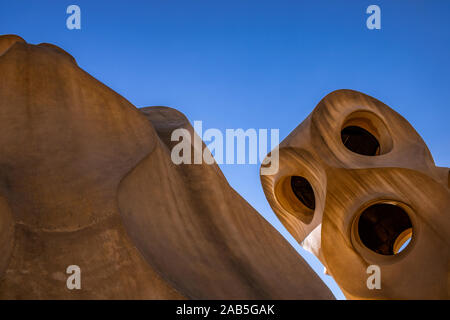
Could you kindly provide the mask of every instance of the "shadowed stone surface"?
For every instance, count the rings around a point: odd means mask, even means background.
[[[137,109],[126,100],[79,68],[74,58],[63,50],[51,44],[30,45],[18,36],[0,36],[0,299],[181,299],[190,298],[215,299],[333,299],[332,294],[320,279],[279,233],[230,187],[217,165],[174,165],[170,158],[170,134],[173,129],[183,127],[193,132],[186,118],[177,110],[161,107]],[[70,291],[66,286],[66,267],[77,264],[81,269],[82,289]]]

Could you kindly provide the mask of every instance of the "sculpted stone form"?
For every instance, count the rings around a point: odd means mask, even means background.
[[[30,45],[18,36],[0,36],[0,299],[178,299],[192,298],[213,299],[333,299],[332,294],[320,279],[279,233],[230,187],[217,165],[174,165],[170,158],[170,131],[182,127],[193,131],[187,119],[178,111],[163,107],[138,108],[79,68],[74,58],[60,48],[48,44]],[[66,267],[77,264],[81,269],[81,290],[69,290],[66,286]]]
[[[279,145],[280,169],[277,174],[260,177],[266,196],[274,211],[288,230],[302,246],[317,256],[342,289],[348,299],[448,299],[450,284],[450,214],[449,169],[436,167],[427,146],[411,125],[397,113],[381,102],[364,94],[349,90],[340,90],[327,95],[304,121]],[[370,290],[367,284],[368,275],[367,270],[370,265],[380,266],[382,288]],[[401,251],[409,237],[411,242]]]

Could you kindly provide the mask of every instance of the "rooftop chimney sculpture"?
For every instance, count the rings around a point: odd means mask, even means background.
[[[265,194],[271,206],[284,225],[299,243],[318,257],[349,299],[448,299],[450,284],[450,212],[449,169],[436,167],[427,146],[415,130],[403,117],[381,102],[362,93],[350,90],[338,90],[327,95],[312,112],[279,146],[279,172],[273,175],[260,175]],[[379,268],[381,279],[380,288],[371,288],[367,283],[369,266]]]

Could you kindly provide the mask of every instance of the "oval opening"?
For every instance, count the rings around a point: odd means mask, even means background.
[[[315,197],[314,192],[311,185],[306,178],[298,176],[292,176],[291,179],[291,186],[292,190],[299,201],[300,201],[308,208],[312,210],[315,210]]]
[[[311,184],[305,177],[299,176],[286,176],[279,181],[275,189],[276,198],[281,206],[287,211],[302,221],[303,223],[308,224],[312,221],[316,205],[315,194]]]
[[[344,128],[341,132],[341,139],[345,147],[351,151],[362,155],[371,156],[375,156],[380,154],[380,145],[376,137],[366,130],[360,127],[356,126],[349,126]]]
[[[394,255],[399,253],[405,249],[409,244],[413,234],[413,230],[411,221],[408,215],[404,209],[397,205],[389,203],[377,203],[366,208],[359,217],[358,222],[358,234],[361,241],[367,248],[379,254],[386,255]]]
[[[391,135],[383,120],[373,113],[368,111],[356,111],[349,115],[344,122],[341,128],[341,141],[346,148],[354,153],[366,156],[376,156],[388,153],[392,150],[393,146]]]

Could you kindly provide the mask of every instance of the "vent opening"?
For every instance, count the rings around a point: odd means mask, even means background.
[[[358,221],[358,234],[361,241],[367,248],[379,254],[386,255],[392,255],[397,254],[402,251],[408,246],[413,234],[412,223],[407,213],[400,206],[388,203],[377,203],[365,209],[361,214]]]
[[[316,206],[316,202],[315,193],[311,184],[305,177],[299,176],[284,176],[277,184],[275,190],[275,194],[278,202],[285,210],[299,219],[305,224],[309,224],[313,219]]]
[[[308,208],[312,210],[315,210],[315,197],[314,192],[311,185],[306,178],[298,176],[292,176],[291,179],[291,187],[294,194],[300,202],[301,202]]]
[[[346,148],[353,152],[363,155],[370,156],[375,156],[380,154],[380,145],[376,137],[366,130],[360,127],[356,126],[349,126],[344,128],[341,132],[341,137],[342,141]]]
[[[350,114],[346,119],[341,127],[340,137],[343,145],[349,150],[357,154],[368,156],[379,156],[390,152],[393,148],[393,141],[390,132],[382,119],[372,112],[368,111],[357,111]]]

